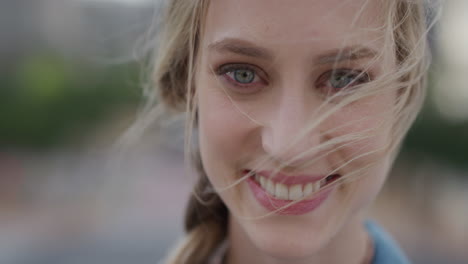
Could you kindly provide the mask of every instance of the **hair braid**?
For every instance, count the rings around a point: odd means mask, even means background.
[[[169,264],[204,264],[208,262],[210,257],[216,249],[226,237],[227,233],[228,214],[228,210],[220,198],[218,194],[212,191],[212,187],[203,169],[200,157],[196,155],[195,160],[200,177],[190,197],[186,211],[184,226],[187,235],[184,238],[179,245],[171,254],[166,263]]]

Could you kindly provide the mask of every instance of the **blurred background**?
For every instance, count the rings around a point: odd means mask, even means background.
[[[169,133],[143,137],[128,156],[116,166],[109,166],[109,148],[135,119],[142,105],[141,88],[144,77],[140,56],[145,48],[142,40],[154,20],[158,18],[159,1],[151,0],[2,0],[0,4],[0,264],[156,263],[182,233],[183,210],[190,190],[191,178],[183,164],[181,124],[173,124]],[[430,73],[429,97],[422,114],[408,135],[401,155],[389,180],[372,211],[372,215],[393,234],[415,263],[468,263],[468,0],[446,0],[441,21],[430,36],[435,60]]]

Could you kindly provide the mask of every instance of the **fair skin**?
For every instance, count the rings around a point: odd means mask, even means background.
[[[381,53],[383,46],[381,32],[375,29],[382,26],[383,12],[375,0],[363,8],[364,0],[339,1],[335,0],[318,1],[302,0],[289,1],[275,0],[217,0],[210,3],[201,36],[195,84],[197,94],[199,138],[202,161],[209,179],[230,211],[227,264],[244,263],[361,263],[366,253],[368,236],[363,225],[365,210],[380,190],[391,164],[391,156],[385,149],[390,142],[391,126],[381,121],[394,119],[390,110],[395,103],[396,91],[389,91],[361,98],[333,113],[306,134],[298,144],[292,144],[301,132],[324,111],[331,109],[336,102],[325,99],[339,89],[328,74],[334,69],[345,69],[349,74],[365,69],[366,78],[360,78],[359,82],[366,83],[393,69],[395,65],[392,50]],[[286,177],[301,175],[326,176],[333,172],[341,177],[360,175],[357,179],[333,188],[316,209],[296,213],[282,213],[266,207],[257,199],[255,193],[245,179],[231,188],[223,189],[245,176],[245,171],[273,171],[285,162],[289,164],[279,172]],[[318,151],[308,151],[334,139],[354,133],[366,135],[365,139],[341,146],[331,144]],[[374,164],[362,173],[353,173],[369,164]],[[352,55],[339,54],[339,50],[355,51]],[[303,199],[312,200],[318,195],[313,193]],[[264,157],[271,157],[267,162],[262,162]],[[382,56],[375,61],[378,52]]]

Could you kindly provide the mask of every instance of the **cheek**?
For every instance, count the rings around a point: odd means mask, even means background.
[[[351,198],[350,202],[355,210],[367,206],[375,197],[380,190],[388,174],[391,164],[390,154],[388,150],[391,142],[391,134],[394,117],[391,111],[393,104],[391,100],[382,100],[369,103],[363,102],[348,109],[343,113],[334,116],[329,120],[334,122],[328,126],[340,127],[334,134],[328,136],[334,138],[352,135],[352,139],[345,142],[346,146],[342,148],[338,151],[339,155],[335,155],[333,162],[336,167],[346,164],[342,169],[343,174],[353,179],[349,183],[344,185],[346,192],[346,197]]]
[[[198,117],[199,145],[201,158],[204,169],[209,180],[218,193],[220,197],[229,209],[229,211],[239,215],[244,215],[248,214],[245,210],[244,204],[248,204],[245,195],[241,195],[242,190],[240,184],[233,185],[240,176],[240,172],[242,168],[239,164],[245,164],[245,161],[251,159],[255,152],[255,142],[252,141],[252,123],[235,108],[225,94],[205,88],[199,90],[198,101]]]
[[[351,188],[350,189],[354,194],[352,203],[355,210],[359,210],[361,208],[367,208],[373,201],[380,191],[386,179],[390,169],[391,165],[391,159],[388,157],[383,157],[375,162],[372,167],[368,168],[362,175],[363,176],[356,181],[350,184]]]
[[[344,137],[345,143],[344,141],[345,147],[343,147],[343,158],[347,160],[351,160],[353,159],[370,162],[379,160],[385,157],[388,151],[389,145],[391,142],[390,138],[391,127],[377,119],[369,119],[369,120],[357,122],[356,124],[350,126],[337,137]],[[345,138],[349,136],[349,140]]]
[[[208,88],[200,88],[198,96],[198,115],[199,119],[198,123],[200,150],[204,167],[208,176],[213,184],[220,186],[229,183],[235,175],[236,164],[249,149],[248,139],[249,123],[235,108],[227,96],[223,92]]]
[[[392,109],[394,102],[392,95],[388,95],[361,101],[357,104],[350,106],[339,113],[334,115],[331,119],[332,123],[330,126],[336,128],[333,134],[328,137],[338,138],[343,137],[346,145],[341,153],[343,158],[347,160],[355,159],[356,161],[367,162],[377,162],[382,159],[386,158],[392,139],[392,129],[395,118]],[[349,140],[345,139],[349,136]]]

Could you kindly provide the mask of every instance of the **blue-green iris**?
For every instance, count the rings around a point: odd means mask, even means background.
[[[246,69],[239,69],[234,71],[234,77],[235,81],[236,81],[243,84],[247,84],[252,82],[255,78],[255,74],[252,70]]]

